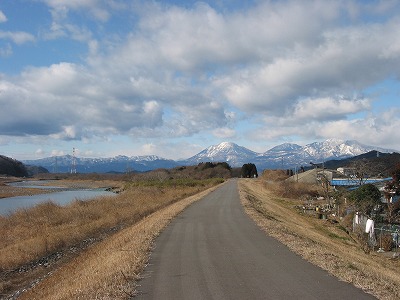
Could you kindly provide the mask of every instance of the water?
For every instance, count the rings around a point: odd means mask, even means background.
[[[115,193],[107,191],[104,189],[93,189],[65,190],[65,188],[58,187],[54,186],[45,186],[38,185],[38,182],[20,182],[18,183],[13,183],[12,185],[20,187],[40,188],[57,189],[63,189],[63,191],[27,196],[20,196],[5,198],[0,199],[0,215],[6,215],[15,211],[18,209],[32,207],[43,202],[51,201],[59,205],[66,205],[73,201],[77,199],[82,200],[88,200],[100,196],[104,196],[115,195]],[[39,182],[43,184],[43,181]]]
[[[39,181],[33,180],[31,181],[20,181],[8,183],[9,186],[11,186],[23,188],[30,188],[49,189],[62,189],[66,190],[68,188],[56,186],[47,186],[43,184],[54,183],[58,182],[57,181],[51,180],[41,180]]]

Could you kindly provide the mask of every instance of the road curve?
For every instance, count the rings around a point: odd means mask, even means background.
[[[173,220],[155,241],[155,248],[151,255],[149,264],[143,274],[143,278],[139,283],[137,299],[230,299],[372,299],[376,299],[349,284],[340,281],[323,270],[307,262],[276,240],[268,236],[256,226],[245,213],[240,203],[236,180],[231,180],[201,200],[193,204]]]

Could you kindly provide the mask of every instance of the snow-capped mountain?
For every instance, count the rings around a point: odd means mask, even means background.
[[[301,165],[305,166],[310,164],[310,162],[319,163],[329,160],[338,159],[342,159],[355,156],[374,150],[387,153],[395,151],[371,146],[367,146],[353,140],[346,141],[337,139],[329,139],[324,141],[311,143],[304,146],[302,146],[295,144],[288,144],[288,143],[277,146],[261,154],[257,159],[258,165],[265,166],[268,168],[290,168]]]
[[[302,166],[309,166],[310,162],[317,163],[335,159],[342,159],[359,155],[374,150],[381,152],[388,153],[398,151],[368,146],[364,145],[353,140],[346,141],[334,139],[329,139],[322,142],[316,142],[303,146],[291,143],[285,143],[274,147],[263,153],[258,153],[233,143],[225,142],[208,147],[197,154],[185,160],[177,161],[162,158],[154,155],[146,156],[118,156],[110,158],[75,158],[75,168],[77,172],[82,173],[96,172],[101,173],[109,172],[146,171],[162,168],[171,168],[184,165],[196,165],[202,162],[227,162],[233,167],[240,167],[246,163],[254,163],[259,170],[281,168],[287,169]],[[51,172],[70,172],[74,159],[70,154],[65,156],[51,157],[42,159],[21,161],[25,164],[44,167]]]
[[[319,163],[329,160],[338,159],[342,159],[362,154],[373,150],[377,150],[381,152],[394,152],[391,150],[364,145],[354,141],[346,141],[335,139],[329,139],[322,142],[316,142],[302,146],[292,143],[285,143],[274,147],[263,153],[257,153],[246,148],[233,143],[229,143],[225,142],[218,145],[211,146],[185,161],[181,161],[182,164],[191,165],[209,161],[220,162],[224,161],[229,163],[233,167],[240,167],[244,164],[250,162],[256,164],[258,169],[291,168],[298,166],[309,166],[310,162]]]
[[[363,145],[354,140],[350,140],[346,141],[335,139],[329,139],[322,142],[315,142],[311,144],[307,145],[303,147],[303,151],[313,158],[322,160],[328,158],[340,158],[354,156],[362,154],[369,151],[376,150],[383,152],[389,151],[385,149],[378,149],[374,147]]]
[[[203,150],[194,156],[182,161],[185,165],[193,165],[197,164],[201,162],[228,162],[232,166],[241,166],[244,164],[250,162],[259,154],[246,148],[230,142],[224,142],[217,145],[211,146]]]

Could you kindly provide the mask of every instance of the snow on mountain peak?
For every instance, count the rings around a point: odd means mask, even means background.
[[[195,163],[211,161],[218,162],[226,162],[230,163],[234,165],[240,165],[244,161],[248,162],[252,158],[253,158],[259,154],[246,148],[231,142],[223,142],[217,145],[212,145],[200,152],[196,155],[186,160],[189,163]]]
[[[129,168],[141,171],[145,171],[162,167],[174,167],[179,164],[188,165],[193,165],[202,162],[227,162],[233,167],[239,167],[246,163],[255,163],[260,169],[267,168],[289,168],[294,166],[307,165],[311,161],[316,162],[320,162],[332,159],[341,159],[362,154],[373,150],[377,150],[381,152],[397,152],[394,150],[388,150],[364,145],[356,141],[352,140],[345,141],[337,139],[330,139],[320,142],[316,142],[303,146],[289,143],[285,143],[274,147],[263,153],[258,153],[231,142],[223,142],[217,145],[213,145],[203,150],[197,154],[185,160],[177,161],[164,159],[155,155],[143,156],[133,156],[129,157],[122,155],[111,158],[75,158],[80,172],[90,172],[117,171],[122,172]],[[56,157],[50,157],[38,160],[24,161],[27,164],[44,166],[50,170],[67,170],[71,167],[72,157],[71,155]]]
[[[239,147],[238,145],[232,142],[223,142],[219,143],[220,144],[210,146],[210,147],[214,147],[222,149],[226,148],[230,148]]]
[[[222,143],[208,147],[207,149],[210,149],[210,151],[231,151],[240,146],[237,145],[231,142],[222,142]]]
[[[278,145],[265,152],[265,154],[272,152],[283,151],[297,151],[302,148],[302,147],[296,144],[290,143],[284,143],[279,145]]]

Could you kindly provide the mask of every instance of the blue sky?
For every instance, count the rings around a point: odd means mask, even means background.
[[[172,159],[187,158],[207,147],[225,141],[231,141],[257,152],[263,152],[281,143],[290,142],[302,145],[331,138],[357,141],[369,145],[400,150],[399,85],[400,61],[400,2],[395,0],[375,1],[242,1],[234,0],[204,1],[40,0],[1,0],[0,6],[0,154],[19,159],[31,159],[72,153],[74,147],[79,157],[109,157],[117,155],[156,155]]]

